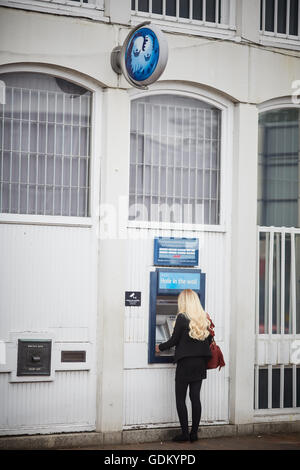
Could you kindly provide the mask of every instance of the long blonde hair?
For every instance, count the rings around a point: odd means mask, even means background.
[[[178,299],[178,312],[183,314],[190,320],[189,325],[189,336],[194,339],[203,340],[209,336],[208,325],[209,327],[210,323],[198,297],[197,293],[190,289],[185,289],[179,294]]]

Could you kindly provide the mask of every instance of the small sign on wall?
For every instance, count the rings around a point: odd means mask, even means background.
[[[126,291],[125,294],[125,306],[131,306],[129,307],[136,306],[141,306],[141,292],[139,291]]]
[[[155,237],[154,240],[154,265],[157,266],[198,266],[199,246],[199,240],[196,238],[191,238]]]

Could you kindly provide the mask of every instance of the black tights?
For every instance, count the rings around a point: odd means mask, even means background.
[[[192,427],[191,432],[196,435],[201,417],[201,409],[200,393],[202,382],[202,380],[197,381],[193,381],[189,383],[176,380],[175,385],[176,406],[180,424],[181,426],[182,432],[184,435],[188,435],[188,414],[186,404],[185,402],[186,398],[187,388],[189,385],[189,394],[191,402],[192,408]]]

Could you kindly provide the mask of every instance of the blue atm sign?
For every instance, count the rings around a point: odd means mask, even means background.
[[[194,238],[178,238],[156,237],[154,240],[154,266],[198,266],[198,260],[199,244],[198,239]]]
[[[160,292],[171,291],[175,293],[174,291],[180,291],[186,289],[190,289],[200,292],[200,272],[189,272],[163,271],[159,271],[159,275],[158,290]]]

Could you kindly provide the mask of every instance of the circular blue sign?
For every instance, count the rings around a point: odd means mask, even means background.
[[[142,27],[133,34],[128,43],[125,54],[125,64],[127,72],[132,79],[136,81],[143,81],[149,78],[154,72],[157,66],[159,59],[159,42],[157,37],[153,30],[146,27]]]

